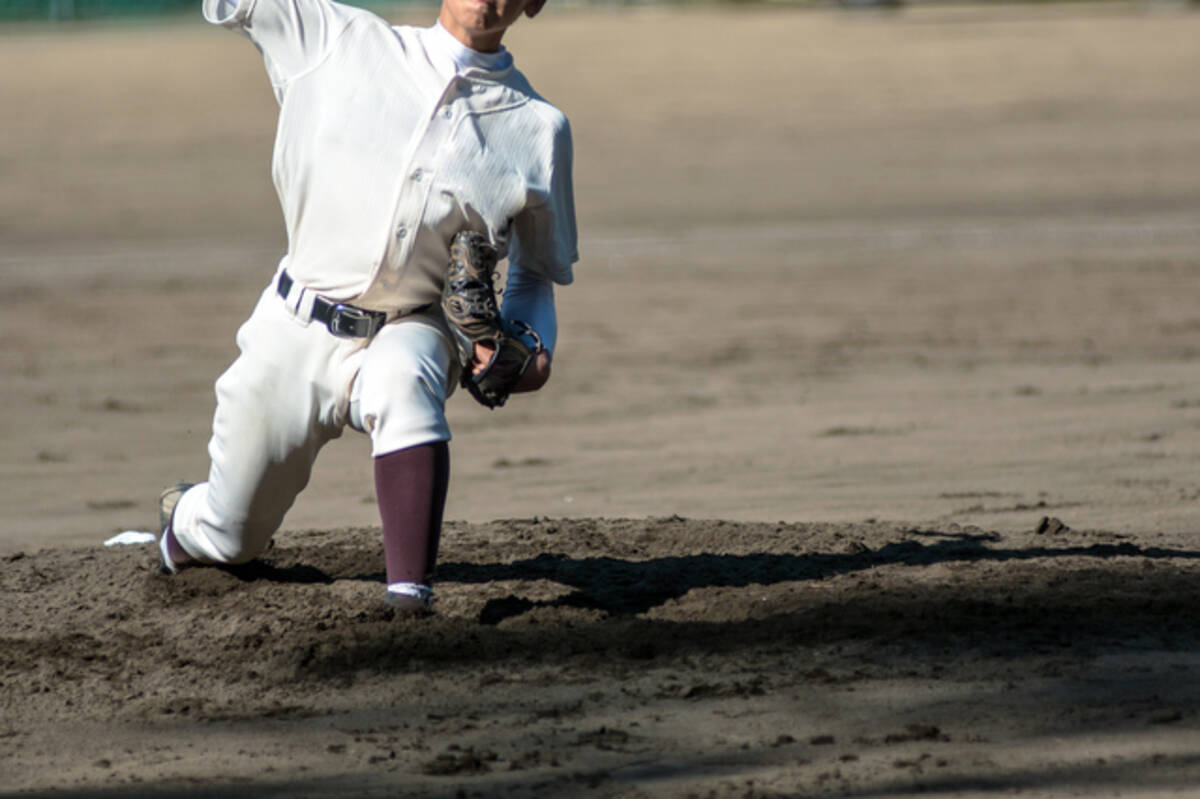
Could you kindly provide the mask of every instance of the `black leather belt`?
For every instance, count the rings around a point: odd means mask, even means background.
[[[333,335],[345,338],[372,338],[386,322],[388,316],[385,312],[368,310],[344,303],[332,302],[317,295],[312,304],[311,318],[323,323]],[[286,301],[295,281],[283,269],[278,276],[277,293]]]

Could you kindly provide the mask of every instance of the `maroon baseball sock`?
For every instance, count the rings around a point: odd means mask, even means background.
[[[401,582],[430,583],[436,561],[449,475],[449,445],[443,441],[407,448],[375,458],[374,467],[377,498],[382,522],[387,582],[391,584]]]

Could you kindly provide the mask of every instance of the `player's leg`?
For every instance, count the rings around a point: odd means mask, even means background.
[[[383,530],[389,602],[406,610],[426,610],[431,602],[431,582],[436,561],[449,474],[449,430],[444,413],[445,400],[452,384],[453,372],[449,341],[443,329],[421,316],[386,326],[367,349],[353,392],[354,417],[372,439],[376,488]]]
[[[437,557],[441,525],[449,478],[449,450],[447,442],[441,441],[407,448],[374,458],[375,483],[384,537],[388,600],[393,605],[420,610],[428,610],[432,595],[432,579]]]
[[[344,421],[349,346],[318,324],[302,325],[289,315],[274,291],[265,293],[254,313],[237,333],[241,355],[216,383],[217,405],[209,447],[211,465],[208,481],[189,488],[175,506],[165,541],[199,563],[244,563],[262,552],[310,476],[312,465],[322,445],[340,435]]]

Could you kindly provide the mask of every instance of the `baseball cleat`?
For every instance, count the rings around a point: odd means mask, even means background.
[[[160,532],[159,545],[161,560],[158,570],[160,574],[174,574],[186,563],[178,558],[173,558],[171,554],[173,534],[171,528],[175,508],[183,494],[192,487],[193,483],[180,482],[163,490],[160,495],[159,502],[159,524]],[[179,549],[177,542],[173,548]]]
[[[388,586],[385,596],[385,603],[393,609],[397,617],[420,617],[432,614],[433,594],[432,589],[427,585],[416,583],[395,583]]]

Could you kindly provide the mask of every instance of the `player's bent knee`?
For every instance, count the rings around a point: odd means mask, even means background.
[[[357,412],[363,431],[372,436],[374,455],[434,441],[450,439],[450,435],[444,412],[446,393],[442,383],[445,379],[436,364],[431,365],[419,356],[405,353],[382,363],[373,363],[371,369],[360,375],[361,385],[358,395]]]
[[[278,525],[248,522],[242,523],[226,523],[222,530],[209,532],[201,559],[213,563],[223,565],[238,565],[247,563],[265,552]]]

